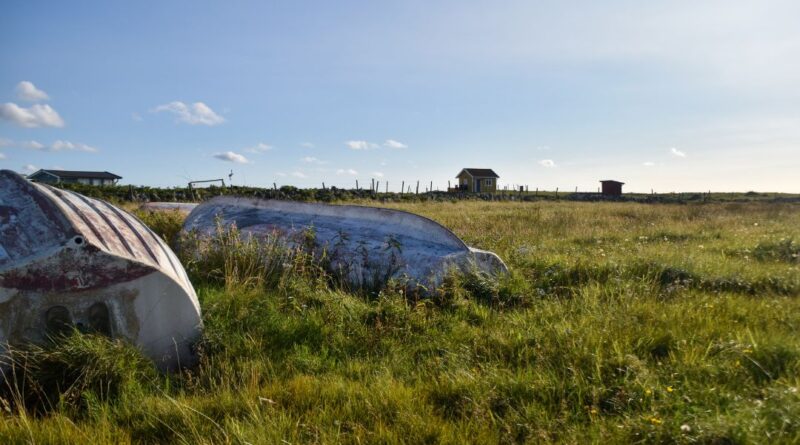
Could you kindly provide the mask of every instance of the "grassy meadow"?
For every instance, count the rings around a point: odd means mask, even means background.
[[[201,302],[205,326],[198,366],[172,375],[159,375],[137,350],[120,342],[79,334],[22,353],[0,401],[0,443],[409,443],[711,443],[800,443],[800,205],[772,203],[645,204],[619,203],[462,201],[383,204],[431,217],[453,230],[470,245],[499,253],[512,271],[499,281],[476,275],[453,276],[429,299],[405,294],[397,287],[374,293],[349,291],[334,284],[311,258],[229,236],[207,258],[185,261]],[[157,232],[172,242],[182,220],[179,214],[139,214]]]

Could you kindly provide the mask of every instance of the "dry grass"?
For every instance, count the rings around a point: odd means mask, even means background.
[[[563,442],[662,443],[797,443],[800,439],[800,265],[796,256],[800,230],[800,207],[787,204],[646,205],[626,203],[539,203],[428,202],[391,205],[435,218],[476,247],[497,251],[510,265],[513,274],[497,282],[456,278],[438,299],[412,301],[392,289],[370,297],[331,287],[308,262],[281,269],[280,280],[263,279],[270,274],[259,267],[230,270],[223,264],[255,258],[249,248],[229,239],[221,260],[194,269],[206,325],[200,366],[180,374],[153,378],[141,373],[127,378],[113,397],[96,397],[94,386],[86,383],[81,410],[65,402],[39,416],[34,410],[13,408],[0,418],[1,442],[186,443],[485,443]],[[223,272],[214,280],[198,278],[216,266]],[[66,346],[56,344],[40,354],[62,354]],[[177,223],[173,220],[157,232],[169,234]],[[81,347],[103,352],[90,342]]]

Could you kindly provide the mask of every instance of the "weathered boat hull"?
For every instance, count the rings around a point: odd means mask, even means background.
[[[389,209],[350,205],[335,205],[229,197],[218,197],[200,205],[191,212],[184,223],[183,234],[194,233],[201,236],[214,236],[219,222],[225,226],[234,225],[243,233],[258,236],[271,236],[277,234],[292,243],[307,242],[309,232],[313,233],[314,247],[319,255],[323,250],[330,262],[329,268],[347,280],[352,286],[373,288],[391,279],[400,280],[412,286],[436,287],[452,268],[464,269],[474,267],[491,274],[506,273],[507,268],[500,258],[493,253],[471,248],[447,228],[427,218],[407,212]]]
[[[169,247],[137,218],[110,204],[74,193],[30,182],[10,171],[0,171],[0,345],[40,342],[61,331],[73,328],[125,339],[137,345],[164,370],[190,364],[194,359],[192,348],[199,336],[201,327],[200,308],[193,288],[181,264]]]
[[[189,214],[198,204],[194,203],[170,202],[148,202],[150,203],[145,203],[140,206],[140,209],[152,212],[167,211],[175,211]]]

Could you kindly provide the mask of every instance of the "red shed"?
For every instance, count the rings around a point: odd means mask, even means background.
[[[602,188],[602,196],[622,196],[622,186],[625,183],[614,180],[601,180]]]

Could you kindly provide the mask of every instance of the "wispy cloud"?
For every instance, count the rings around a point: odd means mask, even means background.
[[[687,154],[686,153],[682,151],[677,149],[676,147],[672,147],[671,149],[670,147],[670,153],[675,156],[678,157],[683,158],[687,157]]]
[[[299,145],[303,147],[304,148],[314,148],[315,146],[316,145],[310,142],[304,142]]]
[[[646,161],[645,163],[644,161],[642,165],[646,167],[652,167],[656,165],[655,163],[650,161]]]
[[[6,139],[0,145],[0,146],[4,145],[10,147],[14,147],[37,151],[47,151],[52,152],[67,151],[90,152],[94,153],[99,149],[84,143],[61,140],[57,140],[51,144],[47,145],[35,140],[22,141],[16,142]]]
[[[366,150],[378,148],[380,145],[363,140],[350,140],[345,143],[350,149],[355,150]]]
[[[6,155],[5,154],[0,152],[0,160],[2,159],[6,159]]]
[[[212,156],[219,160],[236,163],[242,164],[246,164],[250,162],[246,157],[240,154],[236,153],[232,151],[228,151],[224,152],[216,153]]]
[[[152,112],[157,113],[166,111],[173,114],[177,117],[177,121],[192,125],[201,125],[212,126],[221,124],[225,122],[224,118],[216,113],[207,105],[202,102],[198,102],[188,105],[180,101],[173,101],[171,103],[160,105],[153,109]]]
[[[306,157],[301,158],[301,161],[305,163],[315,164],[320,165],[328,163],[315,157],[310,156],[306,156]]]
[[[372,173],[372,176],[374,176],[378,178],[382,178],[384,177],[384,173],[376,171]]]
[[[245,151],[251,153],[263,153],[272,150],[274,147],[265,143],[261,142],[253,146],[245,148]]]
[[[391,139],[387,139],[384,143],[383,145],[388,148],[397,149],[401,149],[408,148],[408,145],[405,144],[399,141]]]
[[[21,100],[34,102],[39,101],[45,101],[49,99],[49,97],[46,92],[37,88],[32,82],[28,81],[21,81],[16,87],[17,98]]]
[[[11,146],[13,145],[13,141],[9,139],[4,138],[0,138],[0,147],[6,147]]]
[[[298,178],[307,178],[307,175],[304,173],[300,171],[295,171],[291,173],[291,176]]]
[[[142,116],[138,113],[134,112],[132,113],[131,114],[131,119],[136,122],[140,122],[144,120],[143,119]]]
[[[545,160],[541,160],[537,163],[542,166],[546,168],[552,168],[556,167],[556,163],[553,160],[549,159],[543,159]]]
[[[355,170],[351,168],[352,169],[338,169],[336,172],[337,175],[349,175],[354,176],[358,174],[359,173]]]
[[[22,107],[14,103],[8,103],[0,104],[0,120],[5,120],[25,128],[48,127],[55,127],[59,128],[65,125],[64,121],[58,113],[53,108],[48,105],[36,104],[28,108]]]
[[[83,143],[74,143],[69,141],[57,140],[49,148],[50,151],[74,151],[95,152],[99,151],[96,148]],[[33,144],[36,144],[36,141],[29,141]]]
[[[26,165],[22,167],[22,172],[28,174],[32,173],[38,170],[39,170],[35,165],[31,164],[26,164]]]

